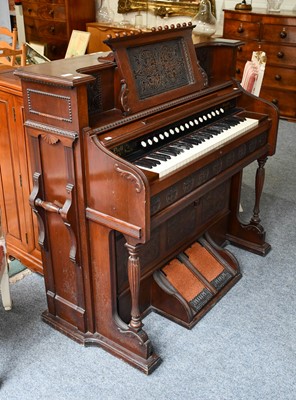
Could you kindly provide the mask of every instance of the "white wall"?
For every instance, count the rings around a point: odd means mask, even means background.
[[[0,0],[0,26],[5,27],[6,27],[11,30],[11,26],[9,8],[8,1],[6,0]],[[7,36],[0,36],[0,40],[8,41],[6,40],[8,40]]]
[[[10,20],[9,5],[7,0],[0,0],[0,26],[2,26],[6,27],[10,29],[11,27]]]
[[[149,13],[148,19],[143,15],[143,20],[149,27],[154,26],[167,25],[191,21],[189,17],[178,17],[163,19],[156,17]],[[217,27],[217,34],[221,34],[223,26],[223,9],[226,8],[234,9],[235,5],[242,0],[216,0]],[[117,0],[103,0],[103,5],[108,5],[113,10],[114,14],[114,19],[117,23],[123,20],[123,16],[117,13]],[[291,10],[296,10],[296,0],[284,0],[282,5],[282,9]],[[252,3],[253,8],[266,8],[267,0],[247,0],[247,3]],[[129,20],[133,25],[135,21],[135,13],[128,13],[124,18]]]

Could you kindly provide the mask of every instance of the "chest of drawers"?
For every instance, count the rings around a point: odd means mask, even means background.
[[[86,23],[95,20],[95,1],[75,0],[25,0],[22,2],[24,18],[26,38],[27,42],[36,42],[45,45],[45,55],[51,60],[63,58],[65,55],[70,37],[73,29],[86,31]]]
[[[266,52],[267,60],[266,68],[260,96],[276,104],[279,108],[281,117],[291,120],[296,120],[296,12],[283,10],[279,13],[269,13],[264,9],[254,9],[251,11],[224,10],[224,18],[223,37],[230,39],[239,39],[245,42],[245,45],[238,48],[236,71],[236,79],[241,80],[244,67],[246,61],[251,59],[252,52],[260,50]]]

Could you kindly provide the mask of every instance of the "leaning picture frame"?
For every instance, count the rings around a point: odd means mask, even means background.
[[[90,37],[90,32],[83,31],[73,30],[70,38],[66,53],[65,58],[69,58],[77,56],[84,55],[86,51]]]
[[[30,65],[35,64],[39,64],[47,62],[48,62],[52,61],[46,57],[41,51],[38,51],[38,47],[37,46],[35,47],[33,43],[30,43],[26,42],[26,64]]]

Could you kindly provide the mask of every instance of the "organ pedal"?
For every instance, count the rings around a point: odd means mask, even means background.
[[[178,255],[166,265],[155,272],[153,276],[155,281],[152,290],[152,302],[154,310],[164,316],[190,329],[196,324],[241,277],[241,275],[238,263],[234,256],[214,243],[207,234]]]

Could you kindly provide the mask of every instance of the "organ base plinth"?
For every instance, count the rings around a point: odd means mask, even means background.
[[[110,327],[111,335],[110,333],[111,338],[100,334],[96,332],[94,333],[88,332],[84,333],[80,331],[71,324],[51,314],[46,310],[42,315],[42,320],[55,329],[78,343],[88,347],[93,346],[102,348],[128,363],[142,372],[148,375],[150,374],[158,367],[162,360],[154,351],[148,338],[146,343],[140,340],[142,336],[138,335],[139,339],[137,342],[136,335],[132,335],[127,329],[126,333],[129,337],[130,341],[134,348],[123,345],[113,340],[112,335],[114,338],[114,332],[120,332],[120,320],[118,326]],[[137,350],[135,346],[138,346],[138,352]],[[148,354],[144,354],[146,350]],[[145,331],[143,336],[146,336]]]
[[[223,249],[207,238],[202,237],[166,265],[154,273],[154,282],[152,290],[152,304],[155,311],[179,324],[188,328],[192,328],[241,277],[239,265],[234,256],[228,251]]]

